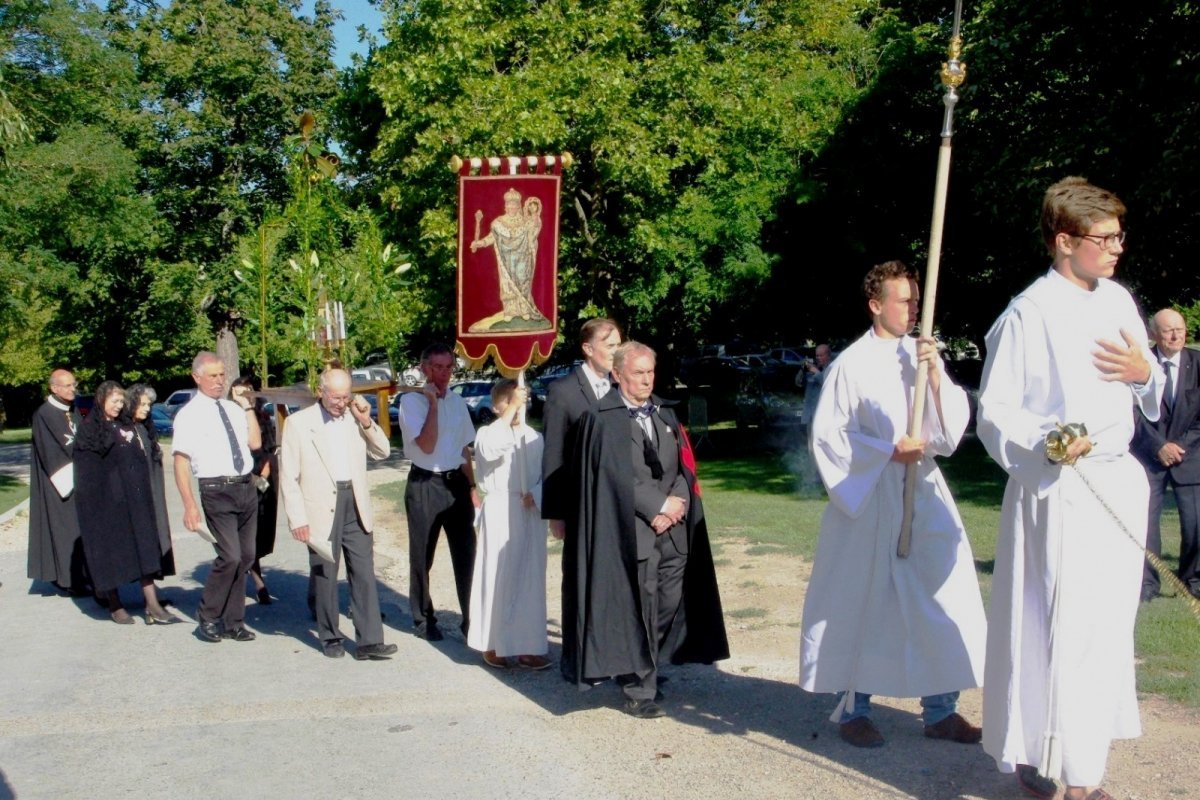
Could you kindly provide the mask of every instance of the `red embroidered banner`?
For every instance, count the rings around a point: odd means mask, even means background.
[[[492,356],[500,373],[510,377],[548,359],[557,334],[557,252],[561,160],[541,157],[468,162],[460,168],[457,302],[458,306],[457,352],[476,370]]]

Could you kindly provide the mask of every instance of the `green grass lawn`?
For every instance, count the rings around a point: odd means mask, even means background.
[[[738,537],[757,544],[781,547],[787,552],[811,560],[815,552],[821,514],[826,503],[822,492],[802,489],[785,455],[761,455],[736,458],[717,458],[699,463],[706,515],[715,548],[719,548],[721,538]],[[1178,599],[1163,598],[1141,607],[1135,633],[1139,690],[1160,695],[1192,707],[1200,707],[1200,623]],[[976,439],[967,440],[952,458],[941,460],[943,471],[952,489],[971,542],[985,603],[989,595],[1005,475],[988,457]],[[1178,516],[1172,506],[1163,516],[1164,560],[1175,568],[1178,560]]]
[[[5,513],[26,499],[29,495],[29,488],[24,482],[9,476],[0,475],[0,514]],[[0,433],[0,444],[29,444],[31,440],[31,428],[6,429]]]
[[[7,428],[0,433],[0,444],[31,444],[31,428]]]
[[[29,497],[29,487],[18,479],[5,475],[0,475],[0,514],[8,511]]]

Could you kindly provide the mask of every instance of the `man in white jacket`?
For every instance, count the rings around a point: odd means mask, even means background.
[[[315,545],[310,548],[310,563],[315,585],[315,613],[324,655],[335,659],[345,655],[338,623],[337,572],[344,553],[356,636],[356,660],[386,660],[398,650],[395,644],[384,644],[373,555],[373,517],[367,478],[366,459],[381,460],[390,454],[390,443],[369,415],[370,407],[362,397],[351,394],[351,376],[342,369],[329,369],[320,376],[320,402],[290,416],[284,429],[280,463],[281,491],[292,535],[296,540]]]
[[[834,717],[843,739],[856,747],[882,746],[884,739],[869,717],[871,694],[921,698],[924,732],[927,737],[970,744],[980,741],[980,730],[956,712],[959,690],[981,685],[986,624],[970,547],[954,502],[933,457],[954,452],[970,416],[965,392],[943,373],[934,340],[908,337],[916,321],[919,291],[915,274],[899,261],[874,266],[863,283],[873,327],[839,356],[827,372],[813,424],[813,456],[831,498],[822,520],[817,553],[804,606],[801,651],[801,685],[806,691],[843,693]],[[911,549],[907,558],[897,558],[906,466],[917,464]],[[928,384],[921,439],[906,435],[917,368],[921,360],[929,365]]]

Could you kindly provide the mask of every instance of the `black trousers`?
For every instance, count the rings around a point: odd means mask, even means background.
[[[641,589],[644,628],[652,638],[651,652],[654,664],[648,673],[635,675],[636,680],[623,685],[623,692],[629,698],[635,700],[649,700],[655,697],[657,690],[657,677],[661,656],[659,648],[679,611],[682,597],[683,578],[688,556],[679,551],[669,535],[657,535],[655,546],[647,559],[638,562],[638,572]]]
[[[339,484],[338,488],[332,536],[330,543],[334,561],[326,561],[310,550],[310,572],[314,593],[318,635],[323,642],[341,638],[338,624],[339,614],[337,579],[339,564],[344,555],[357,645],[383,644],[383,633],[373,555],[373,538],[362,527],[355,503],[352,486]]]
[[[245,613],[245,598],[244,581],[247,572],[254,561],[257,529],[258,493],[251,482],[226,484],[212,483],[200,478],[200,498],[207,525],[217,541],[215,545],[216,557],[204,586],[199,607],[199,616],[206,621],[223,621],[226,630],[235,630],[243,626]]]
[[[415,625],[437,624],[429,588],[429,579],[440,531],[445,529],[465,634],[468,628],[471,585],[476,547],[474,524],[474,509],[466,476],[459,470],[447,473],[435,474],[414,466],[408,477],[405,495],[405,507],[409,533],[410,606]]]
[[[1156,555],[1161,556],[1161,518],[1167,486],[1170,485],[1175,496],[1180,518],[1181,537],[1179,577],[1193,592],[1200,591],[1200,485],[1180,485],[1173,480],[1169,471],[1163,470],[1156,474],[1148,472],[1150,499],[1146,547]],[[1143,591],[1159,591],[1160,579],[1156,570],[1147,562],[1144,567],[1143,580]]]

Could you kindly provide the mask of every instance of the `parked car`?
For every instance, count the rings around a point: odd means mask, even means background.
[[[738,428],[755,427],[780,428],[797,427],[806,422],[803,418],[803,396],[793,390],[773,390],[770,385],[760,380],[749,380],[735,398],[736,420]]]
[[[473,422],[477,425],[485,425],[497,419],[493,409],[490,393],[493,385],[493,381],[475,380],[452,383],[448,389],[464,398]],[[527,414],[531,401],[527,401]]]
[[[407,386],[420,386],[424,384],[425,380],[423,373],[418,365],[412,365],[403,370],[400,377],[400,381]]]
[[[540,414],[545,404],[550,384],[560,379],[570,375],[583,360],[576,360],[568,364],[562,364],[549,367],[540,374],[530,380],[528,384],[530,392],[530,411],[534,414]]]
[[[151,420],[156,432],[159,437],[171,437],[173,434],[173,419],[162,404],[154,404],[151,408]]]
[[[385,364],[377,364],[372,366],[353,369],[351,373],[352,380],[373,382],[374,381],[383,381],[390,382],[392,379],[392,373],[389,365]]]
[[[751,364],[744,357],[718,356],[707,356],[682,363],[680,376],[684,383],[691,388],[706,386],[737,388],[753,371]]]
[[[379,420],[378,409],[378,401],[376,393],[364,393],[360,395],[366,400],[370,407],[370,415],[373,420]],[[388,412],[389,420],[393,426],[398,425],[398,408],[397,404],[399,396],[398,395],[388,402]]]
[[[195,388],[189,389],[182,389],[171,393],[163,403],[168,414],[173,418],[180,408],[192,399],[196,392]]]

